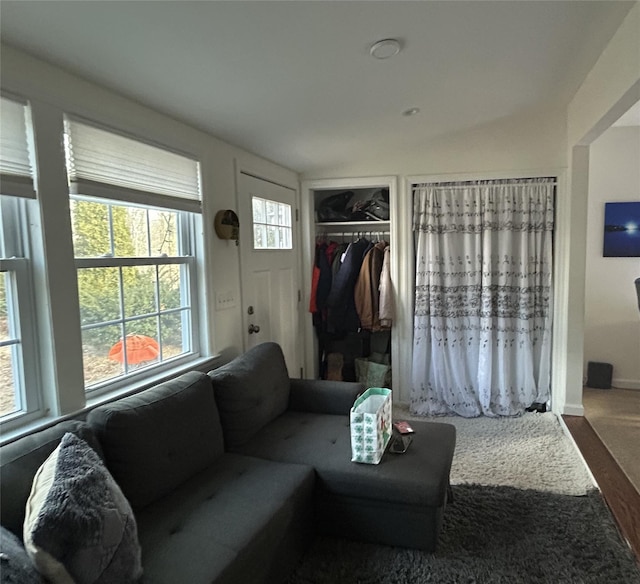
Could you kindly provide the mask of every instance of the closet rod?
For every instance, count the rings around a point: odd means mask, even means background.
[[[521,183],[495,183],[491,184],[483,183],[455,184],[441,183],[415,183],[410,186],[413,188],[429,188],[427,187],[446,189],[466,189],[474,187],[484,187],[501,186],[522,187],[533,186],[531,185],[557,186],[558,182],[544,182],[538,183],[532,182],[523,184]]]
[[[352,232],[348,231],[343,232],[326,232],[318,233],[319,236],[342,237],[353,236],[357,236],[362,234],[369,235],[384,235],[389,236],[391,231],[354,231]]]

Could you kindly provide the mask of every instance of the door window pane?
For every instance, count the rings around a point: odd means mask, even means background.
[[[292,249],[292,236],[291,207],[290,205],[264,199],[257,197],[252,197],[254,241],[254,249]]]
[[[254,249],[264,249],[268,247],[267,244],[266,225],[260,224],[254,224]]]
[[[252,201],[253,207],[253,217],[254,223],[266,223],[265,201],[262,199],[255,197],[254,196]]]

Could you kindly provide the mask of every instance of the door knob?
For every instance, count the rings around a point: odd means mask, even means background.
[[[255,333],[259,333],[260,329],[260,328],[258,325],[250,324],[248,329],[248,333],[251,334]]]

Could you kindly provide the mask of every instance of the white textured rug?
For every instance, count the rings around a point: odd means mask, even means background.
[[[591,476],[573,442],[564,432],[554,413],[528,413],[518,418],[496,418],[480,417],[471,419],[454,416],[424,418],[411,415],[406,407],[394,404],[394,419],[424,420],[454,424],[457,430],[456,447],[451,474],[451,484],[474,483],[478,484],[510,486],[522,489],[532,489],[570,495],[582,495],[594,486]]]

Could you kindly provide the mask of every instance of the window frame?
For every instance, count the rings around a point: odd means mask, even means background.
[[[0,416],[0,444],[5,444],[33,430],[46,427],[68,416],[77,416],[102,403],[140,391],[196,368],[212,367],[218,356],[211,353],[213,322],[207,300],[211,282],[207,272],[209,236],[206,229],[202,197],[204,151],[190,142],[176,141],[174,133],[129,123],[93,107],[77,108],[69,102],[65,105],[28,97],[18,97],[2,88],[0,95],[25,107],[26,145],[30,162],[30,176],[17,174],[10,171],[0,173],[2,199],[15,201],[25,210],[18,225],[0,208],[0,222],[7,225],[6,235],[23,246],[25,261],[12,262],[14,253],[0,245],[0,257],[13,263],[3,263],[3,269],[11,272],[11,287],[16,280],[14,267],[20,271],[19,285],[29,292],[21,293],[20,310],[25,309],[21,322],[24,331],[28,325],[33,348],[24,353],[25,375],[35,381],[24,382],[27,392],[21,404],[30,410]],[[141,206],[187,214],[189,229],[180,231],[180,237],[189,241],[190,254],[178,263],[188,263],[189,287],[190,334],[191,350],[167,359],[161,366],[140,368],[139,376],[117,377],[122,381],[87,393],[84,386],[81,322],[69,206],[70,195],[86,187],[92,200],[100,198],[119,204]],[[69,117],[130,139],[191,160],[191,182],[198,191],[193,198],[163,195],[155,192],[85,180],[70,181],[63,142],[66,138],[65,122]],[[187,302],[177,298],[178,269],[171,269],[173,286],[167,302],[155,306],[162,319],[162,307],[179,307]],[[180,339],[177,319],[166,319],[160,326],[169,325],[168,354],[177,352]],[[165,168],[171,172],[172,166],[163,165],[155,178],[162,177]],[[124,127],[135,127],[139,130],[133,134]],[[165,292],[162,280],[157,285]]]
[[[65,161],[69,199],[77,199],[111,205],[175,212],[178,217],[178,256],[164,257],[151,255],[138,258],[111,255],[115,250],[100,258],[76,257],[73,250],[77,282],[78,270],[85,268],[118,268],[120,318],[113,323],[121,325],[121,333],[126,334],[127,317],[123,309],[122,268],[126,266],[156,265],[174,263],[187,266],[188,276],[180,269],[180,289],[186,288],[189,315],[186,333],[183,309],[183,338],[188,335],[190,350],[175,357],[95,383],[89,386],[84,382],[85,399],[140,383],[161,372],[179,368],[202,357],[200,342],[202,333],[199,321],[200,297],[198,290],[198,268],[199,256],[203,249],[196,241],[196,216],[202,214],[202,181],[200,161],[191,155],[179,152],[172,148],[71,113],[65,113],[63,117]],[[156,304],[156,312],[149,314],[161,318],[160,307]],[[84,377],[85,363],[83,349],[82,367]],[[80,323],[81,331],[87,330],[87,326]],[[113,233],[110,232],[111,244],[113,249]]]
[[[188,271],[180,270],[180,289],[185,291],[187,301],[178,308],[165,311],[158,310],[144,315],[136,315],[132,318],[121,313],[119,318],[99,323],[81,324],[81,331],[101,328],[107,326],[118,325],[126,327],[126,323],[149,317],[155,317],[176,312],[182,313],[182,332],[183,340],[188,337],[189,350],[176,356],[145,366],[139,370],[129,371],[88,386],[85,381],[84,390],[87,400],[143,382],[147,378],[173,370],[189,363],[201,357],[199,321],[198,280],[195,235],[195,220],[194,213],[156,205],[145,205],[127,202],[120,199],[112,200],[91,196],[70,194],[70,200],[78,200],[130,208],[138,208],[176,213],[178,220],[178,256],[126,256],[74,257],[76,275],[79,269],[114,268],[145,266],[175,265],[186,266]],[[120,278],[119,293],[122,302],[122,282]],[[190,318],[185,318],[186,311],[190,314]]]
[[[3,431],[29,422],[41,416],[43,402],[41,393],[39,357],[37,339],[37,327],[32,270],[32,264],[29,254],[30,248],[28,210],[30,201],[11,195],[0,195],[0,240],[2,240],[2,253],[0,257],[0,274],[7,275],[6,281],[7,314],[12,323],[13,334],[17,339],[1,344],[12,347],[12,368],[15,404],[15,411],[0,416],[0,425]]]

